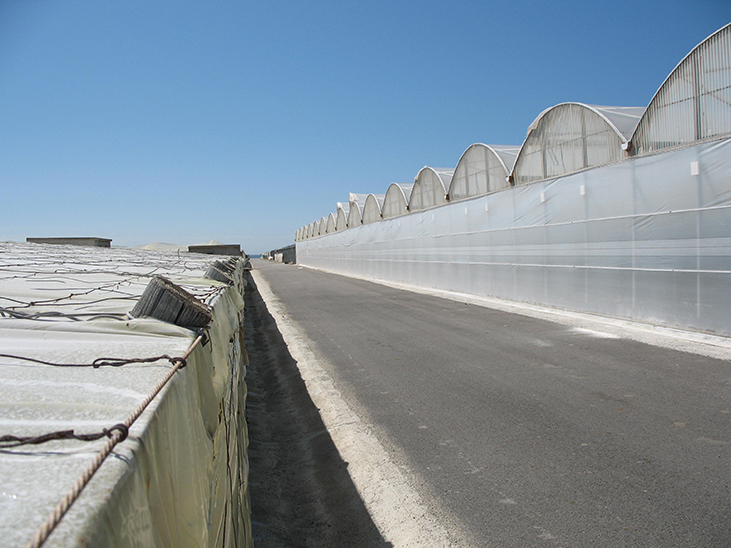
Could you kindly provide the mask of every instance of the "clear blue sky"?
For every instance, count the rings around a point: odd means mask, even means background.
[[[669,73],[695,45],[731,20],[731,0],[573,1],[320,1],[0,0],[0,240],[24,241],[27,236],[95,236],[113,238],[114,246],[161,242],[186,244],[213,240],[241,244],[248,253],[257,253],[292,243],[295,229],[335,210],[336,201],[347,201],[348,192],[384,192],[391,182],[410,182],[422,166],[454,167],[463,151],[474,142],[521,145],[530,122],[545,108],[569,100],[603,105],[646,106]]]

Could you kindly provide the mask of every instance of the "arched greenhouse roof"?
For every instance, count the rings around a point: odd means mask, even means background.
[[[357,203],[362,206],[360,207],[362,208],[368,195],[369,194],[357,193],[349,193],[349,203]]]
[[[384,201],[384,195],[380,194],[369,194],[366,199],[363,209],[362,220],[362,224],[366,224],[378,221],[382,219],[381,212]]]
[[[731,23],[720,29],[696,46],[673,70],[655,94],[636,128],[631,140],[632,152],[638,156],[663,149],[727,135],[731,133]]]
[[[412,183],[392,183],[388,188],[383,201],[382,208],[382,216],[384,219],[399,216],[407,213],[409,200],[414,184]]]
[[[349,203],[344,203],[338,202],[337,207],[337,214],[335,226],[336,231],[346,230],[348,227],[347,223],[349,210]]]
[[[641,107],[620,107],[594,106],[581,103],[570,102],[557,105],[543,111],[530,126],[525,140],[516,159],[512,177],[515,185],[529,183],[619,161],[628,156],[622,147],[630,138],[645,109]]]
[[[362,219],[362,207],[359,202],[350,202],[350,206],[348,214],[347,224],[348,228],[352,228],[363,224]]]
[[[455,170],[447,193],[449,201],[455,201],[492,192],[509,186],[508,177],[515,163],[520,146],[494,145],[486,145],[479,142],[470,146],[462,155]]]
[[[334,233],[336,230],[336,215],[332,213],[330,213],[327,218],[326,225],[326,233]]]
[[[412,212],[443,204],[447,202],[447,194],[455,170],[446,168],[433,168],[426,166],[419,171],[416,177],[408,204],[408,209]]]

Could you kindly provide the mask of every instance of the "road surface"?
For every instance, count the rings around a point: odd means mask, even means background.
[[[255,276],[270,292],[267,302],[310,350],[338,394],[377,441],[447,534],[445,544],[505,547],[610,547],[731,546],[731,364],[728,349],[691,342],[672,349],[673,339],[661,337],[650,345],[607,323],[553,321],[294,266],[254,260]],[[397,546],[423,543],[396,539],[386,531],[384,538]],[[383,532],[389,515],[373,518]],[[370,509],[379,504],[363,496]]]

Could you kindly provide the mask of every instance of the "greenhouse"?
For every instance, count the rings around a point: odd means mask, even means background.
[[[369,194],[366,199],[363,209],[362,224],[364,225],[382,220],[381,211],[385,195],[379,194]]]
[[[362,217],[364,205],[368,195],[366,194],[349,193],[349,211],[347,223],[348,228],[359,226],[363,225]]]
[[[325,229],[326,233],[332,233],[336,232],[336,218],[335,214],[331,213],[327,217],[326,221],[326,225]]]
[[[464,199],[503,189],[509,186],[508,178],[511,172],[520,148],[520,146],[488,145],[478,143],[472,145],[464,152],[457,165],[448,190],[448,201],[454,201]]]
[[[399,216],[408,213],[408,206],[414,183],[392,183],[388,188],[383,201],[382,208],[382,215],[383,219]]]
[[[338,231],[344,230],[348,228],[347,222],[349,213],[349,204],[345,203],[338,202],[337,206],[337,214],[335,226],[335,230]]]
[[[370,194],[362,212],[364,225],[296,244],[299,264],[363,277],[499,298],[731,336],[727,311],[731,308],[731,168],[731,26],[725,26],[691,51],[661,85],[647,108],[594,106],[578,102],[559,103],[537,115],[520,149],[474,144],[464,152],[454,171],[423,168],[412,185],[391,185],[380,203]],[[430,216],[421,212],[432,207]]]
[[[443,168],[433,168],[426,166],[417,174],[408,203],[408,207],[409,211],[417,211],[431,207],[441,205],[447,202],[447,191],[450,185],[454,171],[453,169]]]
[[[355,202],[351,202],[348,214],[348,218],[347,222],[348,228],[351,228],[363,225],[362,216],[362,207],[359,203]]]
[[[654,96],[637,126],[631,141],[632,154],[642,155],[677,146],[731,134],[731,24],[722,28],[692,50],[671,73]]]
[[[572,102],[559,104],[542,112],[528,129],[527,136],[518,154],[512,174],[513,184],[519,185],[553,177],[557,177],[592,167],[600,166],[622,160],[628,156],[623,145],[629,140],[645,109],[641,107],[601,107]]]

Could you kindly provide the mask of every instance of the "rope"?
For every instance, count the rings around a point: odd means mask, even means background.
[[[0,353],[0,357],[14,359],[58,367],[89,367],[98,368],[104,366],[118,367],[134,363],[151,363],[157,361],[166,359],[173,364],[182,358],[173,358],[167,355],[145,358],[98,358],[90,363],[61,363],[49,362],[33,358]]]
[[[16,447],[24,445],[38,445],[53,440],[72,439],[82,441],[95,441],[105,436],[111,438],[113,430],[122,430],[124,435],[123,439],[127,437],[128,429],[124,424],[120,423],[108,429],[104,428],[101,432],[89,434],[75,434],[73,430],[66,430],[53,432],[34,437],[21,437],[10,435],[5,435],[0,438],[0,448],[7,448]]]
[[[31,313],[27,313],[11,309],[0,307],[0,317],[9,317],[17,319],[23,319],[45,321],[53,321],[53,318],[68,319],[75,321],[83,321],[79,318],[102,319],[100,318],[114,319],[122,321],[128,316],[124,313],[78,313],[70,314],[57,311],[51,311]]]
[[[178,370],[185,366],[187,359],[198,344],[203,340],[204,334],[200,333],[181,358],[170,358],[173,366],[155,388],[126,420],[121,424],[111,428],[111,435],[110,439],[77,481],[67,495],[60,501],[28,544],[26,548],[40,548],[45,542],[64,516],[105,460],[111,453],[115,446],[126,438],[128,430],[150,403],[175,374]]]

